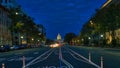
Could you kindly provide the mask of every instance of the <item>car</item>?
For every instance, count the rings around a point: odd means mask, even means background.
[[[20,48],[19,45],[13,45],[13,46],[9,48],[12,50],[16,50]]]
[[[0,52],[10,51],[8,50],[10,50],[10,46],[8,45],[2,45],[0,48]]]
[[[50,47],[52,48],[59,47],[61,45],[57,43],[53,43],[55,44],[51,44]]]
[[[27,44],[22,44],[21,46],[20,44],[20,49],[22,49],[27,48]]]

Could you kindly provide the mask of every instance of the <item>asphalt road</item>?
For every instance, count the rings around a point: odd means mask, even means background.
[[[1,63],[0,67],[2,67],[2,63],[4,63],[5,68],[100,68],[101,66],[101,55],[103,58],[103,67],[106,68],[120,68],[119,63],[120,65],[120,50],[114,49],[106,49],[100,48],[84,47],[67,46],[61,46],[63,47],[53,48],[47,48],[43,47],[43,48],[26,49],[13,51],[2,53],[0,53],[0,65]],[[91,56],[88,55],[90,54]]]

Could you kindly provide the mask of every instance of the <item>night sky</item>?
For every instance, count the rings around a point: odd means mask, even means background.
[[[57,34],[60,33],[63,38],[65,34],[69,32],[73,32],[78,35],[79,34],[82,27],[84,23],[85,23],[89,20],[91,16],[95,14],[95,10],[100,8],[106,1],[107,0],[17,0],[18,4],[20,4],[25,12],[30,16],[34,18],[36,23],[39,23],[44,25],[46,29],[47,37],[47,38],[56,39]]]

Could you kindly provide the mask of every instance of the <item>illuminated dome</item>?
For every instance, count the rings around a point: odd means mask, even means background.
[[[58,32],[57,39],[57,40],[61,40],[61,36]]]

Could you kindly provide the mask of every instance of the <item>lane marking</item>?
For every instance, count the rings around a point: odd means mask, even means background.
[[[33,65],[42,61],[46,59],[52,54],[54,50],[53,50],[48,54],[47,55],[47,56],[31,64],[32,65]]]
[[[59,49],[59,58],[62,62],[68,66],[68,68],[75,68],[73,66],[62,57],[62,55],[61,46]],[[59,67],[61,68],[61,66]]]
[[[46,54],[52,51],[54,49],[51,49],[47,51],[42,54],[36,58],[31,61],[24,66],[27,67],[29,66],[37,60]]]
[[[90,60],[86,58],[80,54],[79,54],[71,49],[69,47],[68,51],[69,50],[76,55],[80,57],[88,62],[92,65],[98,68],[102,68],[100,66],[91,61],[88,61]]]
[[[91,64],[89,62],[83,59],[77,57],[73,54],[70,52],[68,53],[75,59],[86,63]]]

